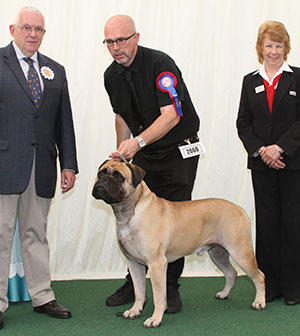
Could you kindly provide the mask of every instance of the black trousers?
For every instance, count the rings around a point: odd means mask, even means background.
[[[162,159],[152,160],[147,159],[139,153],[133,158],[133,163],[144,169],[146,173],[144,180],[148,186],[158,197],[162,197],[171,201],[180,201],[191,200],[191,197],[197,170],[199,158],[199,156],[186,159],[183,159],[178,148],[175,148],[171,153]],[[184,258],[180,258],[174,262],[168,264],[167,275],[167,283],[178,287],[178,280],[182,273],[184,265]],[[130,282],[131,280],[129,273],[126,277]],[[154,218],[155,220],[155,214],[153,214]]]
[[[267,295],[278,295],[282,294],[286,299],[296,298],[300,298],[300,171],[294,171],[269,169],[262,171],[252,171],[252,179],[255,198],[256,220],[256,255],[259,267],[265,274]]]

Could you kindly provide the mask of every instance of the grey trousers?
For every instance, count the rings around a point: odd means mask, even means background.
[[[22,194],[10,195],[0,195],[0,311],[4,312],[8,307],[7,293],[11,251],[16,223],[16,218],[18,218],[22,257],[27,288],[31,298],[33,306],[39,306],[55,299],[53,291],[51,287],[51,279],[49,263],[49,248],[47,238],[47,220],[51,199],[42,198],[36,195],[35,184],[35,162],[33,162],[33,167],[30,180],[26,190]]]

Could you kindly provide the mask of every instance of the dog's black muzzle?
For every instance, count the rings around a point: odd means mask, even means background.
[[[96,182],[93,188],[92,195],[95,199],[101,199],[107,203],[110,204],[118,203],[122,201],[122,194],[121,189],[119,184],[113,176],[109,175],[103,175],[99,177],[100,178]]]

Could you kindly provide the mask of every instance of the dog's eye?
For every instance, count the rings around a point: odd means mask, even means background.
[[[118,171],[114,171],[113,173],[113,177],[115,177],[118,181],[122,181],[123,182],[124,181],[124,177],[122,176],[123,175],[118,172]]]
[[[98,174],[98,176],[102,176],[107,174],[108,171],[107,168],[105,168],[101,170]]]

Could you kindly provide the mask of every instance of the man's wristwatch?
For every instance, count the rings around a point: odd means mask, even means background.
[[[145,147],[146,145],[145,141],[144,140],[141,136],[136,136],[137,141],[138,139],[138,144],[141,149]]]

